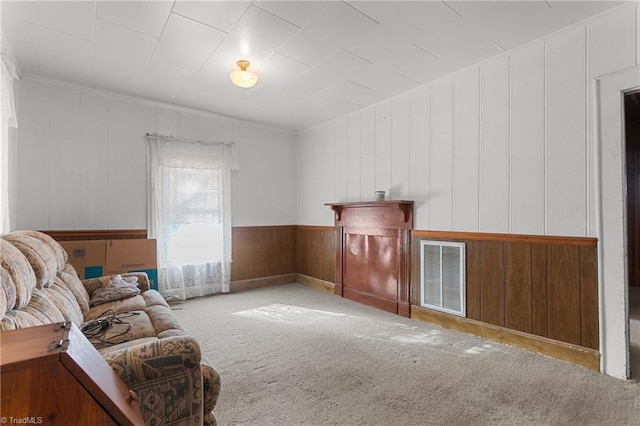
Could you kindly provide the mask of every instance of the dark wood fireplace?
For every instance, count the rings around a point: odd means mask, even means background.
[[[409,292],[410,252],[410,233],[413,226],[413,201],[399,200],[381,201],[334,203],[326,203],[335,213],[336,239],[336,277],[335,294],[365,304],[406,317],[410,316]]]

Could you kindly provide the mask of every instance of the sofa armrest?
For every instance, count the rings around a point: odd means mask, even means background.
[[[138,278],[137,285],[141,292],[142,292],[146,291],[150,289],[150,282],[148,276],[145,272],[132,272],[128,273],[121,274],[122,278],[123,277],[133,276]]]
[[[96,289],[109,286],[110,281],[117,275],[109,275],[100,277],[82,280],[82,282],[89,295],[90,299],[93,295],[93,293]],[[147,274],[143,272],[132,272],[130,273],[124,273],[120,274],[123,278],[132,276],[137,278],[137,286],[140,290],[142,292],[146,291],[150,289],[150,284],[149,279]]]
[[[210,365],[204,357],[201,363],[203,376],[204,419],[204,425],[211,426],[217,425],[217,421],[213,412],[214,409],[217,403],[221,388],[221,383],[220,376],[217,370]]]
[[[201,354],[198,342],[190,336],[174,336],[127,347],[120,350],[103,354],[104,358],[130,389],[137,394],[146,424],[203,424],[204,414],[203,376],[200,362]]]

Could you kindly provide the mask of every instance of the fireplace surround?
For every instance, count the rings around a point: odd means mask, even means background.
[[[410,234],[413,227],[413,201],[401,200],[334,203],[326,203],[335,213],[336,241],[336,283],[334,293],[340,296],[406,317],[410,316],[409,290],[410,286]]]

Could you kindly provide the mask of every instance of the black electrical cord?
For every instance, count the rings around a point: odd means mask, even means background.
[[[131,324],[127,322],[122,321],[123,318],[139,315],[139,313],[135,312],[117,315],[113,310],[108,310],[100,314],[98,319],[90,321],[83,326],[81,330],[86,337],[91,341],[95,341],[111,345],[119,343],[123,343],[123,341],[116,341],[115,339],[124,335],[131,330]],[[106,333],[115,325],[125,325],[126,329],[119,333],[112,335],[107,338]],[[110,312],[110,315],[104,316]]]

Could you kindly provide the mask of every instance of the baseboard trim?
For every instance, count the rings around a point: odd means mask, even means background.
[[[274,276],[264,277],[242,280],[231,281],[230,286],[230,292],[239,292],[258,288],[295,283],[298,274],[292,273],[290,274],[286,274]]]
[[[298,273],[297,276],[297,282],[322,291],[333,294],[334,292],[335,284],[333,283],[316,278],[302,274]]]
[[[485,338],[503,344],[509,345],[582,366],[590,370],[600,371],[600,353],[596,350],[587,348],[558,341],[502,327],[427,309],[420,306],[411,305],[411,318],[439,325],[443,327]]]

